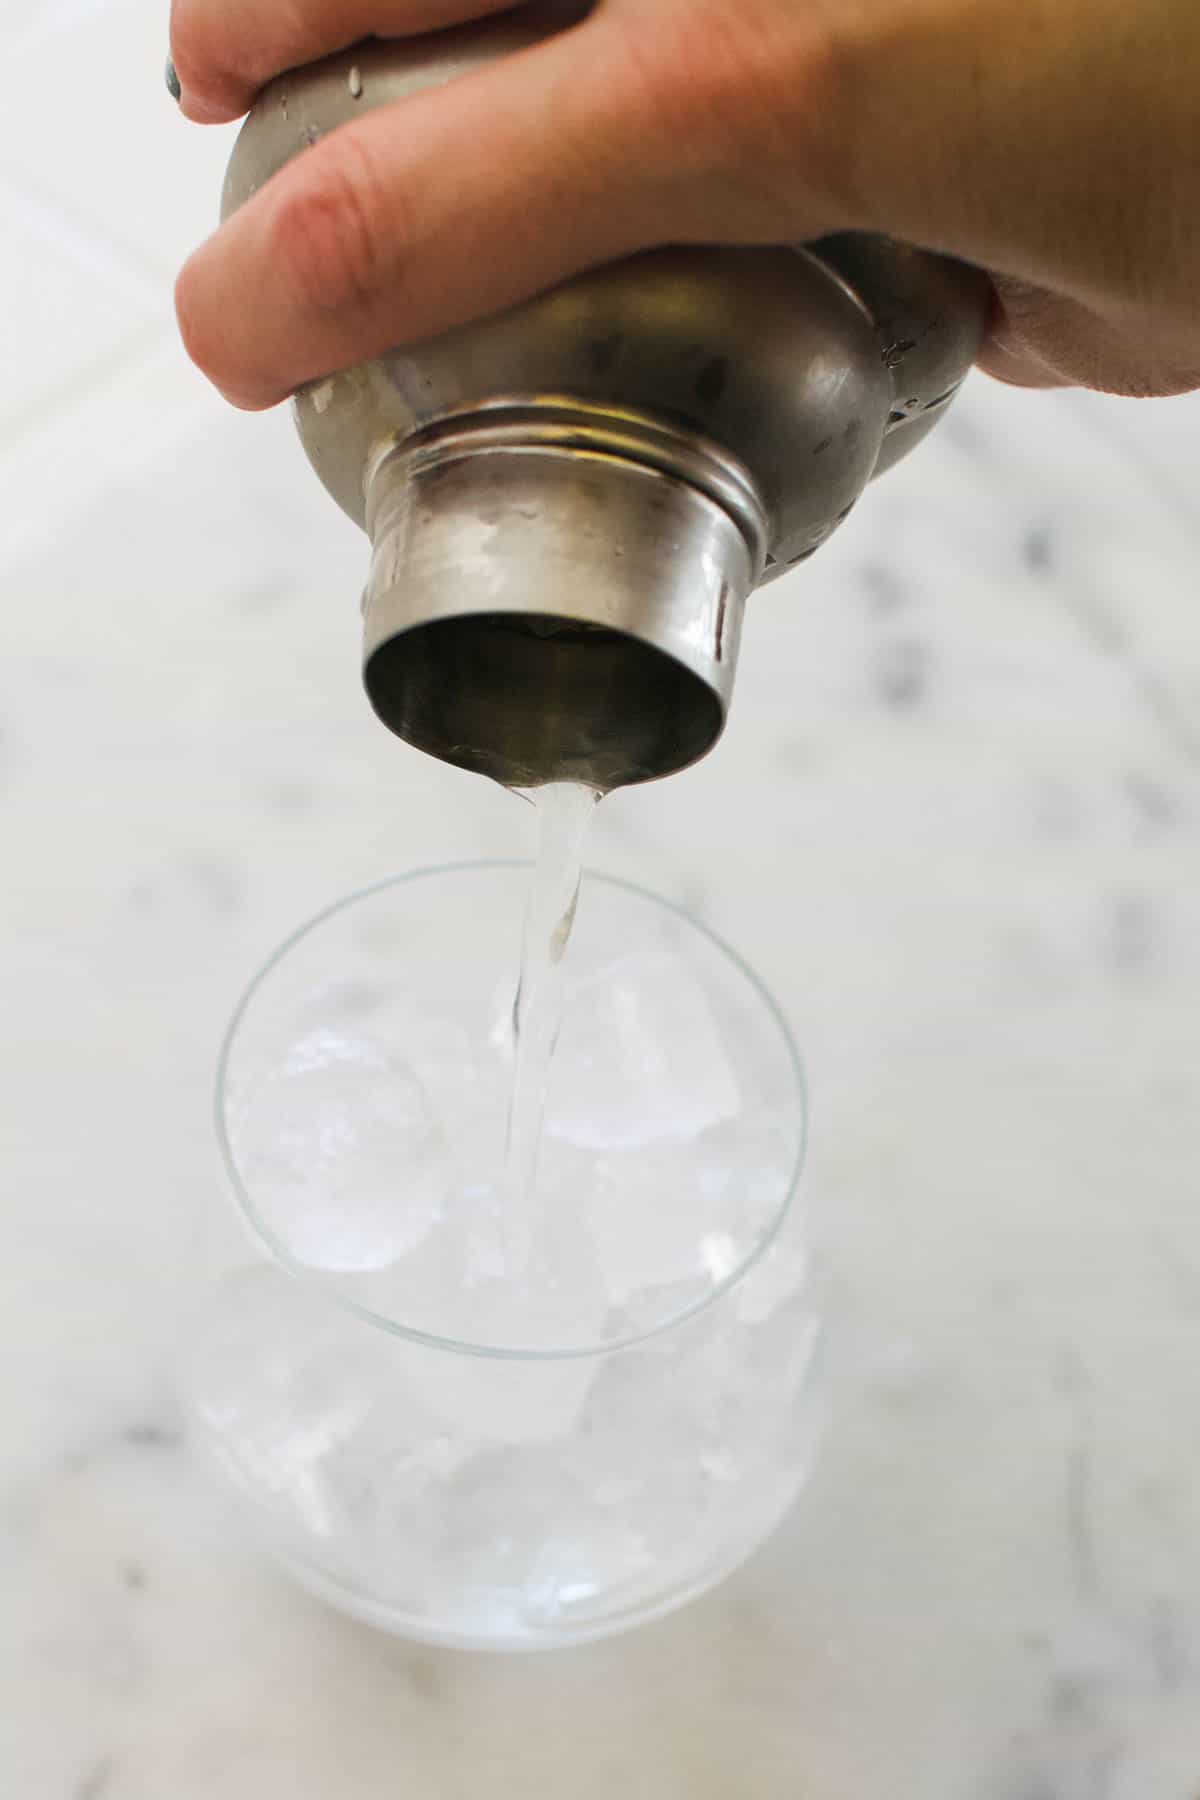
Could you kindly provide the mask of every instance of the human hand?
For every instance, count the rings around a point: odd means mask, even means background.
[[[998,300],[982,367],[1026,386],[1085,385],[1131,394],[1169,394],[1200,386],[1200,9],[1192,0],[868,0],[599,0],[589,16],[542,44],[345,126],[286,167],[189,260],[176,289],[181,331],[195,361],[236,405],[271,406],[309,379],[517,302],[589,266],[665,243],[795,243],[845,229],[882,232],[991,270]],[[498,0],[173,0],[172,51],[186,116],[201,123],[235,120],[270,77],[369,36],[407,36],[504,9]]]

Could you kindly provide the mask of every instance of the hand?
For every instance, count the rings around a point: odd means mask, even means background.
[[[883,232],[991,269],[997,293],[994,327],[981,364],[999,378],[1029,386],[1080,384],[1131,394],[1169,394],[1200,385],[1200,6],[1196,0],[599,0],[590,16],[540,46],[347,125],[286,167],[188,262],[177,285],[180,325],[192,357],[236,405],[265,408],[315,377],[518,301],[588,266],[667,242],[789,243],[848,228]],[[237,119],[269,77],[368,36],[406,36],[503,9],[504,0],[174,0],[172,46],[186,116],[205,123]]]

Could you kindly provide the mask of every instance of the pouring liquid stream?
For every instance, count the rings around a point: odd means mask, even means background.
[[[538,850],[525,916],[519,984],[513,1010],[513,1076],[502,1187],[507,1255],[511,1275],[519,1278],[529,1271],[538,1209],[537,1180],[550,1068],[561,1026],[566,992],[564,961],[572,932],[581,888],[584,847],[600,793],[577,783],[555,783],[519,793],[534,806],[538,816]]]

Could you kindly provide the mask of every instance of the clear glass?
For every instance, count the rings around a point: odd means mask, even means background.
[[[267,1546],[304,1581],[350,1612],[413,1638],[460,1646],[522,1649],[601,1637],[673,1608],[737,1564],[786,1513],[810,1465],[819,1410],[819,1322],[795,1191],[803,1156],[806,1108],[800,1061],[770,995],[734,953],[675,909],[629,885],[588,876],[567,961],[567,1000],[535,1189],[516,1219],[501,1176],[512,1068],[515,967],[530,870],[517,863],[423,871],[350,897],[295,935],[264,967],[237,1010],[221,1056],[217,1128],[237,1198],[278,1265],[246,1271],[223,1289],[196,1350],[189,1384],[198,1433],[255,1517]]]

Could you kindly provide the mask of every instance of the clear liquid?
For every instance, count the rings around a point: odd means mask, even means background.
[[[565,991],[564,962],[579,899],[584,848],[599,793],[576,783],[556,783],[523,793],[538,813],[538,850],[525,918],[519,986],[514,1007],[514,1067],[503,1186],[511,1263],[519,1270],[527,1265],[535,1204],[538,1164],[550,1068],[562,1021]]]

